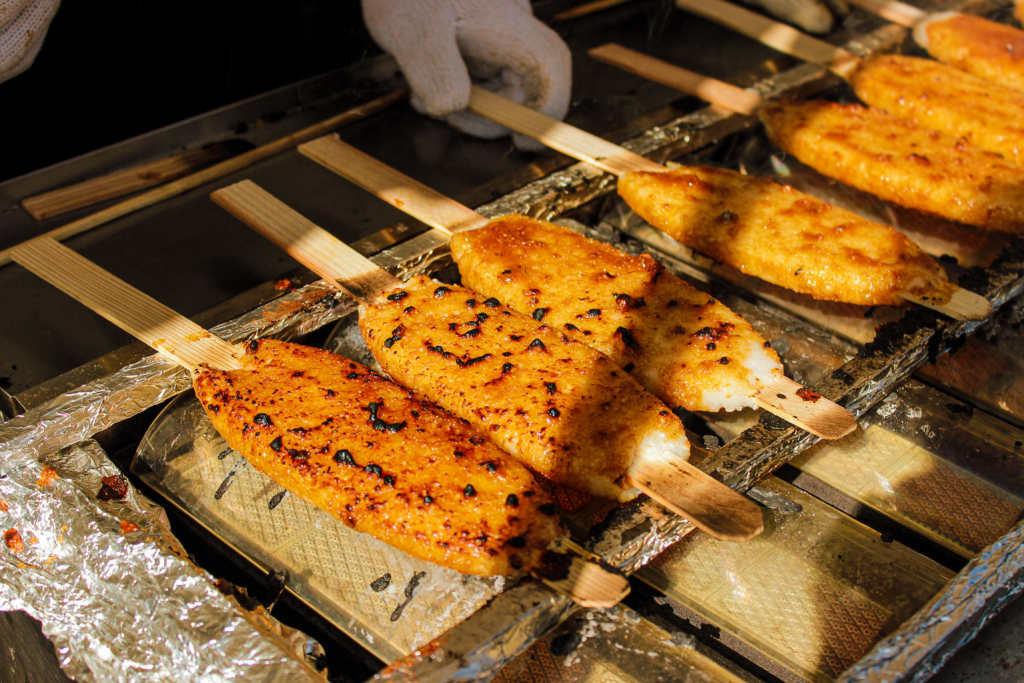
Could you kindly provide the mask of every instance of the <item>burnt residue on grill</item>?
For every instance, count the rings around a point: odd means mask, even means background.
[[[414,597],[414,591],[418,586],[422,578],[426,576],[427,572],[423,571],[414,573],[413,577],[409,581],[405,588],[404,592],[405,600],[396,607],[390,617],[391,622],[397,621],[401,617],[404,610]]]

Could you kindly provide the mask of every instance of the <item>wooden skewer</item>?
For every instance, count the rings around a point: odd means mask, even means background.
[[[630,151],[474,86],[471,98],[470,109],[532,137],[557,150],[586,161],[612,173],[624,173],[631,170],[664,171],[664,167]],[[438,216],[448,213],[459,216],[461,226],[472,223],[473,228],[486,222],[484,217],[366,155],[358,152],[336,138],[325,137],[299,147],[299,151],[379,196],[384,196],[374,182],[381,180],[391,194],[397,186],[404,185],[403,195],[407,199],[394,205],[420,220],[435,226]],[[823,399],[810,409],[791,391],[778,390],[773,392],[760,391],[752,397],[763,408],[821,438],[838,439],[856,430],[856,420],[850,412],[827,399]],[[422,197],[425,201],[423,207],[407,200],[412,197]],[[468,219],[468,212],[478,217],[474,222]],[[446,211],[441,203],[454,205]]]
[[[763,521],[760,509],[749,500],[685,461],[672,457],[653,463],[636,463],[630,467],[629,475],[632,483],[642,490],[656,492],[656,500],[716,538],[733,541],[747,540],[763,531]],[[294,258],[315,271],[321,261],[317,259],[304,260],[311,250],[337,254],[353,263],[341,268],[329,267],[318,273],[354,296],[356,287],[350,288],[347,281],[333,278],[339,272],[361,272],[366,259],[355,251],[338,244],[338,240],[250,181],[243,181],[213,193],[214,201],[264,235],[276,234],[272,239]],[[441,198],[451,205],[451,214],[463,217],[469,209],[426,188],[416,187],[411,192],[428,199],[421,213],[417,204],[406,204],[401,208],[425,223],[437,215]],[[381,162],[368,158],[377,168],[368,169],[363,177],[358,168],[347,166],[347,173],[362,178],[388,177],[388,188],[394,177]],[[368,306],[394,286],[390,286],[359,301]],[[315,146],[345,144],[333,138],[321,138]],[[295,247],[289,242],[300,231]],[[405,179],[412,186],[418,185],[411,179]]]
[[[609,44],[591,50],[589,54],[596,59],[703,99],[716,106],[740,113],[753,115],[763,101],[759,96],[734,86],[673,65],[614,44]],[[986,298],[950,283],[946,296],[921,296],[903,292],[898,295],[911,302],[928,308],[958,320],[984,320],[993,310]],[[535,138],[565,154],[582,158],[568,149],[571,139],[579,136],[577,132],[561,135],[556,127],[547,124],[532,126],[531,130],[546,136]],[[490,104],[483,116],[502,116],[503,109]],[[507,121],[495,119],[512,129],[510,114]],[[528,130],[515,129],[519,132],[533,136]]]
[[[239,369],[241,364],[236,354],[241,355],[241,349],[217,337],[49,237],[41,237],[12,248],[12,258],[17,262],[131,334],[194,373],[200,365],[226,370]],[[584,553],[575,552],[568,576],[562,579],[541,579],[584,606],[612,607],[629,593],[628,580],[622,575],[604,570]],[[246,466],[246,458],[239,458],[215,494],[218,499],[226,492],[236,473]],[[259,216],[262,209],[256,206],[252,215]]]
[[[789,26],[770,19],[723,0],[676,0],[676,6],[717,22],[755,39],[782,52],[825,67],[845,79],[859,64],[860,58],[845,49],[811,37]]]
[[[850,0],[851,4],[870,11],[894,23],[908,28],[912,28],[929,16],[928,12],[896,0]]]
[[[594,0],[594,1],[581,4],[564,11],[559,12],[552,16],[552,21],[564,21],[588,15],[595,12],[629,2],[631,0]]]
[[[106,319],[192,372],[202,363],[223,370],[240,369],[239,351],[234,345],[213,335],[203,328],[146,295],[49,237],[40,237],[15,247],[10,251],[14,260],[43,279],[56,286]]]
[[[82,233],[121,217],[155,204],[245,168],[262,160],[281,154],[302,142],[316,138],[348,123],[360,120],[405,98],[408,94],[408,90],[401,90],[386,95],[262,146],[216,164],[193,174],[148,191],[90,215],[50,231],[43,235],[60,241]],[[12,248],[0,250],[0,267],[11,261]]]

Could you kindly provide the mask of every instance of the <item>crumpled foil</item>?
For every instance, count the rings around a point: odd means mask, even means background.
[[[0,547],[0,610],[24,610],[42,622],[44,632],[54,643],[64,673],[78,681],[142,680],[149,681],[217,681],[255,679],[266,681],[324,680],[301,659],[308,648],[316,646],[299,633],[285,629],[261,612],[247,612],[219,591],[212,578],[187,560],[159,519],[163,512],[129,487],[125,497],[104,501],[97,498],[104,477],[119,476],[119,471],[96,442],[88,441],[54,453],[40,462],[26,451],[6,455],[0,480],[0,524],[8,535],[14,529],[24,545],[20,552],[13,540]]]
[[[940,594],[895,632],[880,642],[859,662],[837,679],[837,683],[868,682],[872,683],[921,682],[929,678],[963,645],[973,638],[1002,607],[1024,590],[1024,520],[1012,530],[975,557]]]

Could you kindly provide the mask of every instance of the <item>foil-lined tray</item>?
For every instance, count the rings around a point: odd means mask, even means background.
[[[1014,444],[1024,439],[1024,431],[998,421],[913,380],[898,388],[860,420],[861,430],[837,442],[819,444],[794,458],[790,463],[847,495],[966,558],[971,558],[1009,532],[1024,513],[1024,452]]]
[[[952,572],[901,545],[884,541],[882,535],[773,476],[758,483],[757,496],[773,501],[765,511],[765,533],[744,544],[722,543],[698,531],[665,551],[636,574],[672,600],[743,641],[804,680],[827,683],[858,661],[876,642],[909,619],[953,578]]]

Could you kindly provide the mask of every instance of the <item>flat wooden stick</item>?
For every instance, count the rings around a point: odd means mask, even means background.
[[[918,23],[929,16],[928,12],[896,0],[850,0],[850,4],[860,7],[876,14],[892,22],[905,27],[912,28]]]
[[[477,86],[472,86],[469,108],[472,111],[518,132],[533,138],[552,148],[618,176],[631,171],[664,171],[664,167],[659,164],[627,150],[620,146],[509,100]]]
[[[811,37],[789,26],[767,18],[731,3],[720,0],[676,0],[676,6],[717,22],[733,29],[779,51],[825,67],[844,78],[858,66],[860,60],[856,55],[842,48]]]
[[[935,297],[927,296],[921,297],[905,292],[900,293],[901,297],[908,301],[936,311],[942,314],[958,320],[983,320],[991,314],[993,310],[990,302],[984,297],[968,290],[949,284],[950,293],[949,297]]]
[[[852,413],[787,377],[779,375],[759,390],[753,397],[759,406],[788,422],[797,426],[821,438],[833,440],[842,438],[856,430],[857,422]]]
[[[614,44],[608,44],[590,51],[590,55],[602,61],[628,70],[638,75],[702,98],[714,105],[743,114],[754,114],[763,101],[760,97],[737,87],[642,54]],[[953,285],[949,285],[949,296],[943,297],[926,296],[922,297],[907,293],[899,293],[901,297],[913,303],[924,306],[958,320],[983,320],[993,311],[990,303],[983,297]],[[560,151],[570,156],[583,158],[564,144]]]
[[[700,470],[675,458],[666,458],[643,468],[645,487],[660,492],[658,500],[712,535],[723,540],[744,540],[760,533],[761,527],[750,523],[756,517],[758,525],[762,524],[759,508],[752,502]],[[299,230],[304,244],[302,248],[286,248],[289,254],[329,281],[339,281],[334,276],[340,272],[364,273],[366,267],[378,267],[354,250],[340,250],[328,244],[339,240],[325,231],[311,231]],[[278,244],[284,243],[295,231],[289,226],[305,224],[306,220],[285,204],[275,201],[273,212],[260,208],[272,204],[263,197],[264,191],[245,186],[239,190],[230,189],[219,199],[235,206],[232,212],[254,228],[259,221],[258,232],[268,235],[283,227],[286,232],[271,239]],[[426,214],[435,215],[441,207],[436,203],[441,199],[452,205],[450,214],[465,220],[467,211],[484,218],[458,203],[441,195],[430,195],[430,201],[424,208],[411,202],[400,207],[412,216],[422,220],[418,212],[422,208]],[[322,273],[316,269],[324,265],[321,258],[304,259],[309,253],[322,247],[351,263],[342,267],[330,265]],[[366,180],[370,178],[387,178],[388,188],[393,190],[396,171],[386,175],[376,168],[368,168],[365,173],[355,172],[354,176]],[[738,510],[744,513],[736,520],[727,520],[721,511]],[[383,166],[381,162],[368,157],[360,163]],[[417,182],[406,177],[405,185],[415,188]],[[245,207],[254,198],[257,205],[251,208]],[[419,196],[419,192],[411,191],[404,196]],[[341,280],[338,285],[348,290],[346,282]],[[289,218],[282,214],[295,214]],[[691,502],[690,495],[696,496]]]
[[[702,530],[719,540],[740,542],[749,540],[763,532],[763,514],[758,506],[739,494],[727,496],[720,490],[727,487],[690,463],[666,454],[661,461],[637,460],[630,464],[629,475],[631,483],[648,496],[671,511],[685,518]],[[679,505],[678,501],[685,501],[685,505]]]
[[[215,192],[210,196],[214,201],[268,239],[295,259],[331,282],[337,284],[362,304],[372,305],[386,292],[402,286],[402,281],[372,263],[350,247],[304,217],[250,180],[245,180]]]
[[[638,75],[647,79],[698,97],[715,105],[720,106],[730,111],[753,115],[761,105],[763,100],[760,96],[737,87],[682,68],[613,43],[609,43],[592,49],[588,53],[592,58]]]
[[[60,241],[92,229],[116,219],[160,202],[284,152],[303,142],[323,135],[339,127],[365,118],[405,98],[408,94],[408,90],[401,90],[381,97],[284,137],[188,176],[154,189],[48,232],[43,235]],[[0,250],[0,267],[11,261],[10,249]]]
[[[301,153],[372,193],[400,210],[410,213],[406,206],[416,206],[414,217],[449,236],[455,232],[482,226],[489,220],[476,212],[413,180],[355,148],[332,136],[325,136],[298,147]]]
[[[24,199],[21,203],[22,207],[38,221],[170,181],[192,173],[228,155],[224,145],[211,145],[122,170]]]
[[[146,295],[49,237],[41,237],[14,247],[11,253],[14,260],[43,279],[57,287],[103,317],[192,372],[202,363],[225,371],[242,367],[235,353],[241,353],[234,345],[211,334],[203,328]]]
[[[631,1],[632,0],[595,0],[595,1],[584,3],[557,13],[551,17],[553,21],[564,21],[577,18]]]
[[[566,595],[582,607],[609,608],[617,604],[629,594],[630,590],[628,579],[620,574],[608,571],[599,564],[600,557],[588,551],[566,537],[559,542],[559,551],[572,556],[568,576],[562,579],[554,579],[537,573],[537,578],[558,592]]]

